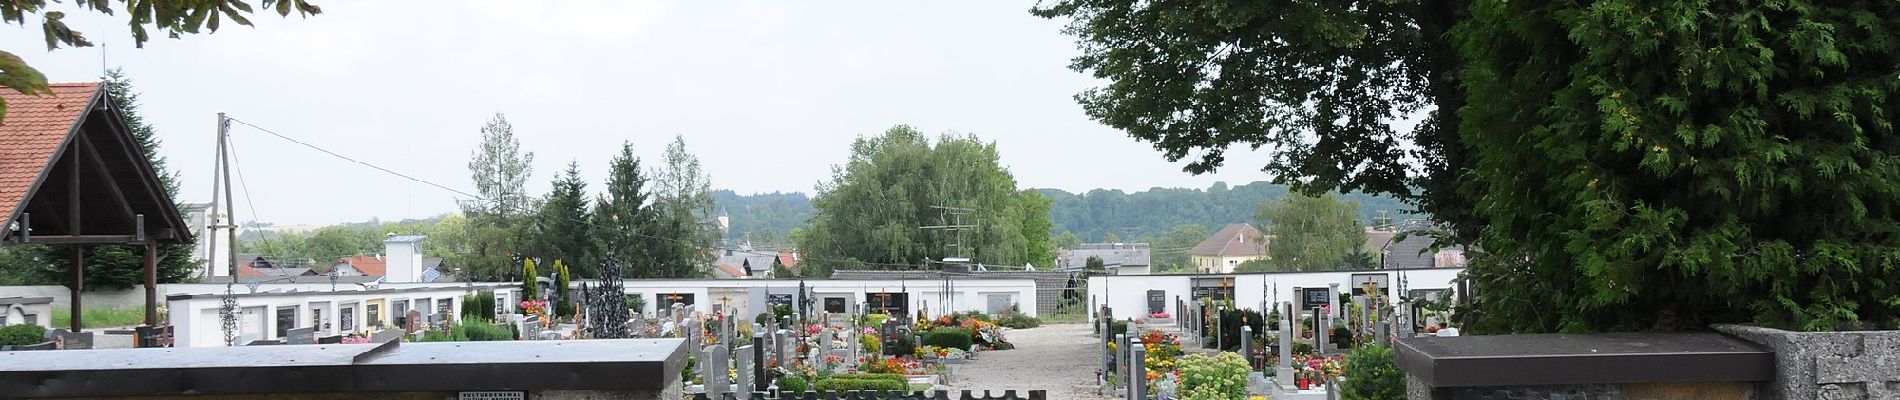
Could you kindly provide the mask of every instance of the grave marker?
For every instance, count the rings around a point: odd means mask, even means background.
[[[773,355],[777,358],[776,366],[783,366],[790,365],[791,359],[790,352],[796,349],[788,348],[787,343],[788,332],[784,330],[779,330],[774,332],[774,344],[773,342],[774,351]]]
[[[735,349],[736,358],[735,371],[736,369],[735,392],[741,392],[748,391],[747,387],[754,385],[755,379],[755,370],[756,364],[753,351],[755,347],[748,345],[739,347]]]
[[[1146,391],[1146,377],[1144,364],[1145,360],[1141,357],[1130,357],[1130,383],[1126,393],[1127,400],[1147,400]],[[1130,348],[1131,353],[1138,354],[1145,354],[1145,350],[1143,344],[1135,343]]]
[[[705,366],[702,370],[704,393],[714,399],[721,399],[730,389],[727,379],[727,368],[729,368],[729,360],[727,356],[727,349],[722,345],[716,345],[706,346],[702,352],[707,358],[700,364]]]
[[[314,328],[305,327],[307,328],[294,328],[287,330],[285,340],[286,344],[314,344]]]
[[[751,391],[760,392],[767,391],[770,379],[770,375],[766,373],[764,354],[764,333],[755,333],[751,340],[752,344],[749,353],[755,362],[753,365],[753,376],[756,380],[751,383],[752,387]]]
[[[1282,387],[1289,387],[1294,385],[1292,363],[1292,354],[1291,350],[1294,339],[1294,332],[1298,329],[1293,305],[1289,303],[1280,307],[1285,310],[1281,317],[1281,322],[1279,354],[1279,360],[1277,364],[1275,379],[1279,382]]]
[[[1240,326],[1240,336],[1238,339],[1238,349],[1240,354],[1247,363],[1250,371],[1257,369],[1257,365],[1255,362],[1255,358],[1250,350],[1253,341],[1251,340],[1252,330],[1250,326]]]

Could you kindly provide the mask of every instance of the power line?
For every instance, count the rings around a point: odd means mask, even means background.
[[[292,142],[346,161],[354,163],[396,176],[470,198],[479,202],[496,202],[497,200],[471,194],[439,184],[405,174],[374,164],[346,156],[339,153],[298,140],[265,128],[234,118],[226,117],[226,119],[258,130],[284,140]],[[634,231],[623,232],[633,236],[685,244],[705,250],[712,250],[759,255],[778,255],[775,253],[754,252],[750,250],[708,245],[672,238],[650,235]],[[876,266],[916,268],[921,265],[856,261],[804,256],[800,260],[806,260],[845,264],[858,264]],[[563,218],[589,227],[615,229],[611,227],[599,225],[590,220],[577,218]]]

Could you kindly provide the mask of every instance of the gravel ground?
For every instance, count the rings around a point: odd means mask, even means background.
[[[972,390],[979,395],[985,388],[999,395],[1002,390],[1016,390],[1022,395],[1028,390],[1045,389],[1051,399],[1106,400],[1111,397],[1100,396],[1095,389],[1096,358],[1100,350],[1092,346],[1100,340],[1091,336],[1091,327],[1086,324],[1059,324],[1008,332],[1008,340],[1016,345],[1015,350],[979,352],[976,359],[954,366],[948,387],[953,391]]]

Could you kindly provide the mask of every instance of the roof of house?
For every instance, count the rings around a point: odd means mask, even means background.
[[[744,270],[739,267],[723,262],[714,264],[717,269],[728,277],[735,278],[747,276]]]
[[[389,237],[383,242],[388,243],[410,243],[419,242],[427,238],[425,235],[398,235]]]
[[[778,263],[794,273],[798,273],[801,267],[800,263],[801,256],[793,250],[781,250],[778,255],[777,258]]]
[[[1268,254],[1268,242],[1264,234],[1249,224],[1241,224],[1237,223],[1226,226],[1190,250],[1190,255],[1225,257],[1237,257],[1264,256]]]
[[[274,277],[238,277],[234,280],[231,276],[217,276],[200,278],[200,283],[247,283],[251,282],[270,283],[327,283],[350,284],[363,284],[376,282],[382,277],[376,276],[340,276],[334,277],[327,275],[306,275],[302,276]]]
[[[1434,238],[1419,233],[1421,229],[1430,229],[1430,226],[1414,226],[1404,238],[1399,238],[1400,231],[1367,231],[1367,247],[1370,253],[1383,255],[1381,267],[1387,269],[1402,269],[1452,267],[1463,267],[1466,262],[1462,247],[1441,249],[1435,252],[1431,250]]]
[[[1105,268],[1134,267],[1146,267],[1151,265],[1151,249],[1148,243],[1094,243],[1083,245],[1075,249],[1063,250],[1056,269],[1076,269],[1085,268],[1089,257],[1096,257],[1102,260]]]
[[[189,240],[190,231],[169,194],[164,191],[157,173],[111,103],[100,83],[57,83],[48,85],[49,94],[29,95],[13,90],[0,90],[0,101],[5,101],[4,119],[0,121],[0,219],[0,226],[7,226],[34,208],[50,217],[32,226],[38,235],[92,235],[84,243],[104,244],[113,240],[102,235],[139,235],[137,227],[145,227],[147,237],[166,242]],[[64,221],[52,216],[66,212],[86,213],[81,221]],[[64,200],[76,196],[87,199],[79,210],[68,210]],[[87,182],[79,187],[47,184],[70,181]],[[54,170],[53,165],[74,165],[80,168]],[[135,218],[141,214],[147,216],[141,225]],[[14,230],[5,230],[0,236],[12,236]],[[63,204],[46,204],[56,200]]]
[[[362,274],[368,276],[383,276],[387,274],[387,261],[374,256],[356,255],[339,260],[339,262],[346,263]]]

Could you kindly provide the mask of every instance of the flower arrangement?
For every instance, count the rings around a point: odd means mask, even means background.
[[[1246,377],[1249,369],[1244,359],[1236,353],[1221,352],[1214,355],[1198,354],[1182,358],[1179,364],[1180,388],[1181,400],[1223,400],[1247,398]]]
[[[541,315],[545,315],[548,310],[549,303],[545,300],[540,300],[527,300],[520,302],[519,307],[523,314]]]
[[[1160,311],[1149,314],[1149,318],[1156,319],[1167,319],[1171,317],[1171,315],[1164,311]]]
[[[352,335],[341,338],[341,344],[366,344],[371,343],[371,339],[367,337],[359,337]]]

